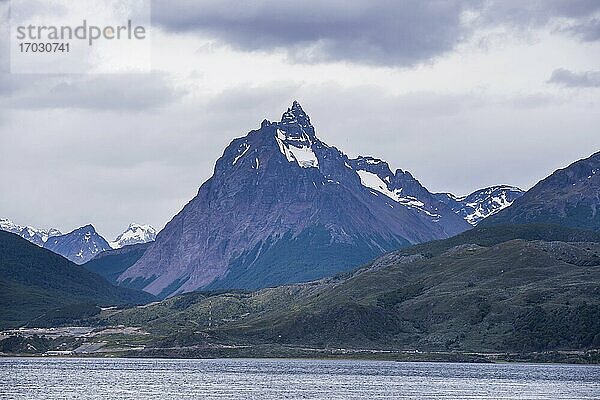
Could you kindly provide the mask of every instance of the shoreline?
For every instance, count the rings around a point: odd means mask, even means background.
[[[326,349],[311,349],[287,348],[288,352],[275,352],[264,349],[255,349],[251,352],[227,351],[212,351],[205,349],[179,349],[175,352],[149,348],[142,350],[114,351],[83,353],[0,353],[0,358],[37,358],[76,359],[143,359],[200,360],[223,359],[286,360],[320,360],[401,362],[414,363],[432,362],[437,363],[499,364],[558,365],[600,365],[600,352],[596,350],[581,352],[553,352],[514,354],[507,353],[437,352],[404,352],[394,351],[374,353],[359,352],[342,354],[333,352],[326,353]]]

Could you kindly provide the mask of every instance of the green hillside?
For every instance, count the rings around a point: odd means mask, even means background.
[[[145,308],[103,313],[101,322],[145,327],[153,333],[155,340],[150,347],[182,348],[178,354],[193,353],[198,346],[214,343],[244,345],[282,345],[324,348],[369,348],[432,351],[503,351],[524,352],[570,349],[600,348],[600,238],[597,233],[544,225],[477,228],[449,239],[416,246],[389,254],[352,273],[315,282],[278,287],[254,292],[211,293],[193,293],[173,298]],[[145,354],[159,354],[148,348]]]
[[[15,327],[28,323],[33,325],[55,323],[62,320],[76,317],[80,314],[84,316],[97,312],[95,305],[137,304],[152,301],[153,295],[128,289],[115,287],[103,278],[87,270],[48,250],[39,247],[14,234],[0,231],[0,328]]]

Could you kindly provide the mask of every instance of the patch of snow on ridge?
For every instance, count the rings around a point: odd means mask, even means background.
[[[365,160],[367,164],[373,165],[377,165],[382,163],[384,161],[370,157],[365,157]]]
[[[250,147],[247,143],[243,143],[241,147],[243,147],[244,148],[242,152],[242,153],[235,157],[235,158],[232,163],[232,165],[235,165],[240,158],[244,156],[249,149]]]
[[[400,203],[400,197],[399,195],[400,191],[390,191],[386,183],[376,174],[367,171],[361,170],[356,171],[360,178],[362,185],[369,188],[379,192],[389,197],[395,201]]]
[[[486,201],[480,202],[472,202],[464,204],[473,211],[466,215],[465,220],[472,225],[477,225],[481,220],[497,213],[513,204],[514,200],[510,201],[507,197],[507,192],[505,191],[499,195],[488,198]],[[501,187],[500,189],[516,190],[520,191],[520,189],[511,187]]]
[[[504,209],[510,206],[515,201],[509,201],[506,196],[505,191],[499,196],[492,197],[489,201],[490,203],[495,204],[494,208],[489,210],[484,209],[483,205],[478,203],[467,203],[466,206],[471,207],[474,211],[466,216],[465,220],[472,225],[476,225],[481,220],[495,214]]]
[[[293,146],[290,146],[290,151],[296,160],[300,167],[305,168],[309,168],[313,167],[318,168],[318,160],[313,150],[309,147],[304,147],[297,148]]]
[[[22,227],[16,224],[10,220],[4,218],[0,218],[0,229],[6,231],[11,232],[22,229]]]
[[[319,168],[318,160],[314,152],[311,147],[310,139],[308,137],[302,138],[288,138],[283,130],[277,129],[276,140],[281,153],[284,154],[288,162],[296,162],[300,167],[305,168]]]
[[[8,219],[4,218],[0,218],[0,230],[1,230],[17,234],[27,240],[39,246],[46,242],[50,237],[59,236],[63,234],[58,230],[53,228],[45,229],[40,229],[30,226],[22,226],[15,223]]]
[[[412,196],[405,197],[401,196],[402,189],[390,190],[386,183],[376,174],[363,170],[358,170],[356,171],[360,178],[362,185],[368,188],[383,194],[396,202],[409,207],[417,209],[433,217],[439,217],[439,215],[432,213],[424,208],[425,204],[423,202]]]
[[[465,200],[468,195],[460,196],[455,195],[451,193],[444,193],[448,196],[447,197],[451,199],[459,202]]]

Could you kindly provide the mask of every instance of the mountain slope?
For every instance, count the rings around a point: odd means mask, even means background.
[[[43,247],[48,238],[63,235],[59,230],[53,228],[47,229],[40,229],[29,226],[22,226],[15,223],[8,219],[0,218],[0,230],[17,234],[27,240],[41,247]]]
[[[82,264],[88,261],[100,252],[111,249],[107,241],[96,232],[95,228],[91,225],[86,225],[67,234],[50,238],[44,245],[45,248],[65,257],[76,264]]]
[[[110,305],[132,303],[144,303],[152,300],[152,296],[146,293],[113,286],[103,278],[84,269],[51,251],[40,248],[13,234],[0,231],[0,326],[4,328],[18,326],[51,311],[61,307],[84,304]]]
[[[254,288],[315,279],[355,267],[382,253],[415,243],[451,236],[467,229],[469,225],[446,206],[431,196],[410,174],[398,171],[393,175],[387,163],[367,157],[352,160],[337,149],[319,140],[309,118],[295,101],[278,122],[263,121],[260,128],[232,141],[216,164],[213,176],[201,186],[197,195],[166,226],[140,260],[119,277],[120,284],[138,287],[161,296],[203,288]]]
[[[94,258],[82,265],[86,269],[99,275],[105,278],[111,283],[116,284],[118,276],[122,274],[125,270],[135,264],[152,244],[151,241],[147,243],[141,243],[125,246],[117,249],[107,250],[97,254]]]
[[[371,348],[434,351],[464,351],[509,352],[560,350],[581,350],[600,347],[600,234],[557,226],[534,225],[479,227],[449,239],[419,245],[387,254],[361,269],[344,275],[313,282],[260,290],[254,293],[190,294],[173,298],[143,309],[132,309],[116,314],[104,313],[105,323],[144,326],[158,338],[154,346],[191,346],[177,354],[193,355],[195,345],[208,343],[305,346],[320,348]],[[149,348],[145,355],[162,354]]]
[[[542,223],[557,224],[584,229],[600,230],[600,151],[587,158],[580,160],[562,169],[558,170],[538,183],[521,197],[514,202],[512,206],[485,220],[483,224],[530,223]]]
[[[516,187],[504,185],[498,185],[478,190],[464,197],[457,197],[449,193],[441,193],[435,194],[436,198],[449,206],[452,210],[463,218],[470,224],[475,226],[482,220],[493,215],[510,206],[515,200],[523,195],[524,191]]]
[[[150,225],[144,225],[135,223],[131,223],[126,230],[117,237],[114,241],[109,243],[112,248],[115,249],[121,248],[125,246],[138,244],[143,243],[151,242],[155,240],[157,232],[155,228]]]

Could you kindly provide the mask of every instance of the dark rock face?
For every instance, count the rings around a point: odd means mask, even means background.
[[[44,245],[45,248],[63,256],[76,264],[82,264],[92,259],[97,254],[103,251],[111,249],[107,241],[97,233],[92,225],[86,225],[67,234],[49,238]]]
[[[436,198],[450,207],[453,211],[459,215],[472,225],[475,226],[484,219],[489,217],[510,206],[515,200],[523,195],[524,191],[518,187],[503,185],[498,185],[478,190],[464,197],[459,197],[455,196],[450,193],[441,193],[435,194]]]
[[[127,285],[144,283],[144,289],[152,293],[166,295],[203,288],[254,288],[314,279],[351,269],[384,252],[415,243],[452,236],[471,227],[461,218],[436,199],[407,172],[392,173],[387,163],[368,157],[353,159],[318,139],[309,117],[295,101],[277,123],[263,121],[260,128],[232,141],[216,164],[213,176],[202,185],[197,195],[166,226],[140,260],[119,277],[119,283]]]
[[[541,223],[554,224],[577,228],[600,231],[600,151],[586,159],[580,160],[562,169],[557,170],[551,175],[538,183],[521,197],[515,201],[512,206],[485,220],[483,224],[520,223]]]

